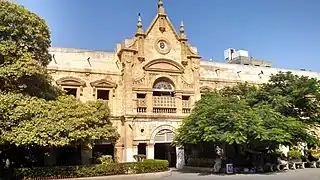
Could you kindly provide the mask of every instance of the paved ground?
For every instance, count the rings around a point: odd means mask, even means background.
[[[196,173],[178,172],[174,170],[173,169],[172,174],[171,176],[159,179],[160,180],[213,180],[320,180],[320,168],[314,169],[306,168],[308,169],[292,170],[288,171],[279,173],[265,174],[243,175],[245,174],[237,175],[216,175],[206,174]]]

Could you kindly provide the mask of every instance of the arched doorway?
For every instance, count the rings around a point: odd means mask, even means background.
[[[176,148],[172,143],[174,136],[171,125],[170,128],[165,128],[168,126],[163,126],[154,136],[153,140],[154,142],[154,159],[168,160],[169,164],[169,167],[175,167],[176,165],[177,159],[176,152]]]

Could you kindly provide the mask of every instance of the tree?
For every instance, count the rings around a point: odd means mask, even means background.
[[[29,147],[33,146],[42,147],[62,147],[72,145],[79,145],[85,143],[91,146],[95,140],[109,140],[114,143],[119,136],[116,130],[109,119],[109,110],[107,104],[103,101],[90,101],[86,103],[81,102],[72,96],[62,96],[57,100],[47,102],[43,100],[35,98],[27,97],[20,95],[11,94],[11,96],[0,96],[0,101],[2,105],[2,116],[3,122],[11,122],[5,125],[5,131],[2,135],[3,139],[18,146],[24,146]],[[19,100],[18,98],[22,98],[23,100]]]
[[[52,85],[52,79],[46,70],[46,66],[51,61],[51,57],[48,51],[50,44],[50,33],[45,21],[35,14],[29,11],[22,6],[8,2],[0,1],[0,147],[0,172],[3,167],[4,158],[10,159],[10,148],[21,147],[27,150],[34,147],[43,148],[60,147],[74,145],[90,145],[97,140],[109,140],[114,143],[119,137],[116,129],[113,127],[109,117],[109,110],[107,104],[102,101],[94,101],[84,103],[70,96],[65,96],[57,87]]]
[[[312,126],[320,124],[320,81],[315,78],[311,78],[306,76],[302,76],[294,75],[290,72],[285,73],[279,73],[272,76],[267,84],[264,84],[254,96],[256,100],[253,104],[257,104],[261,102],[266,102],[273,105],[277,111],[287,117],[293,117],[300,121]]]
[[[45,68],[47,64],[51,61],[51,56],[48,51],[50,44],[50,33],[45,21],[35,14],[29,11],[22,6],[13,3],[1,1],[0,4],[0,91],[22,93],[48,99],[55,99],[60,93],[58,89],[51,85],[52,80]]]
[[[315,139],[305,128],[303,123],[293,118],[289,118],[285,117],[273,109],[270,105],[266,104],[252,107],[248,105],[244,99],[239,100],[237,97],[223,96],[217,93],[212,93],[204,96],[196,105],[190,116],[185,119],[182,125],[178,130],[176,141],[180,144],[217,143],[223,143],[245,145],[245,146],[264,145],[270,147],[275,147],[280,144],[289,144],[296,143],[297,139],[293,139],[293,137],[298,137],[302,140],[314,141]]]

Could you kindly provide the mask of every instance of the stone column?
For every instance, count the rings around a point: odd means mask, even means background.
[[[177,111],[177,114],[182,114],[182,92],[178,91],[177,91],[175,95],[175,99]]]
[[[82,145],[81,148],[81,161],[82,165],[86,165],[91,164],[92,154],[92,149],[91,149],[85,145]]]
[[[133,162],[133,119],[131,118],[126,118],[125,127],[125,144],[126,158],[125,156],[126,162]]]
[[[118,163],[124,162],[124,145],[120,143],[118,145],[118,142],[115,146],[115,147],[114,151],[115,149],[114,156],[115,162],[120,162]]]
[[[153,92],[147,92],[146,97],[147,111],[148,114],[152,114],[153,110]]]
[[[147,148],[147,159],[154,159],[154,144],[152,143],[148,143]]]
[[[133,161],[136,162],[136,158],[135,160],[134,155],[138,155],[138,143],[135,143],[134,141],[132,151]]]
[[[132,114],[133,112],[133,103],[134,103],[132,87],[132,67],[134,59],[133,60],[134,55],[134,51],[127,49],[123,51],[121,56],[122,60],[125,64],[123,77],[124,81],[124,90],[125,96],[124,94],[125,113],[128,114]]]
[[[201,99],[200,86],[200,61],[201,57],[196,55],[196,56],[191,57],[191,59],[193,64],[194,76],[194,83],[195,97],[195,101],[199,101]]]
[[[176,168],[178,169],[182,169],[185,165],[185,161],[184,148],[182,147],[178,147],[177,145],[176,150],[176,158],[177,156],[176,164]]]

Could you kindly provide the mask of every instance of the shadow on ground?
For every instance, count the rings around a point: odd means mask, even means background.
[[[277,174],[286,173],[287,171],[268,172],[260,173],[237,173],[231,174],[219,173],[215,173],[203,171],[199,171],[187,169],[180,169],[182,170],[175,169],[171,169],[172,172],[182,173],[197,174],[199,175],[197,176],[207,176],[211,175],[226,176],[232,176],[241,174],[242,175],[273,175]]]

